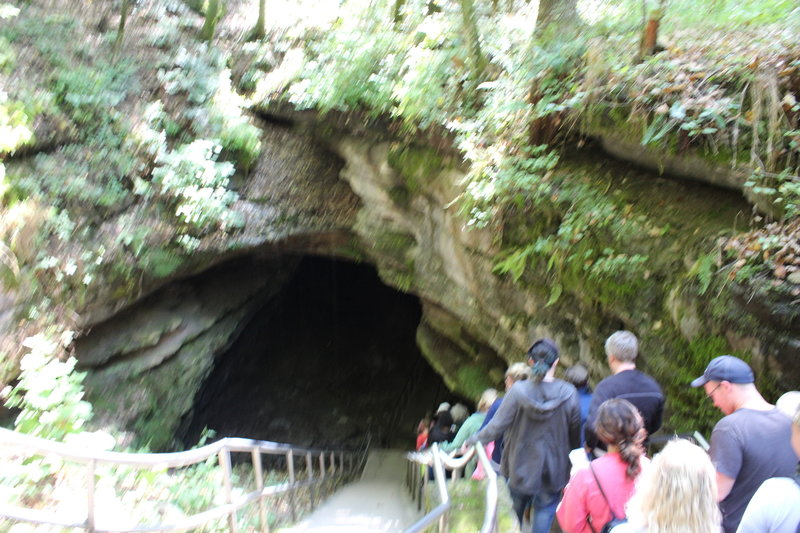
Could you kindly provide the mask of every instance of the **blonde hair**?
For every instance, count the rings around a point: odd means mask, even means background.
[[[800,427],[800,391],[790,391],[785,393],[776,401],[775,406],[781,411],[791,418],[794,424]]]
[[[511,377],[515,382],[520,381],[527,379],[530,375],[530,367],[525,363],[521,362],[517,362],[509,366],[505,374],[505,378]]]
[[[488,410],[498,397],[498,393],[494,388],[489,388],[484,391],[481,396],[477,404],[477,411],[483,411]]]
[[[649,533],[720,533],[721,516],[717,504],[716,472],[707,453],[699,447],[684,439],[676,439],[669,442],[660,454],[656,455],[649,467],[644,470],[637,484],[635,494],[628,503],[627,512],[630,522],[645,529]]]

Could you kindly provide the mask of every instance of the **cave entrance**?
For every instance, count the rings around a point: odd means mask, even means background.
[[[368,434],[379,446],[413,448],[415,423],[441,401],[463,400],[448,391],[442,380],[420,353],[415,340],[415,333],[422,314],[418,298],[394,290],[383,284],[372,266],[309,256],[301,258],[294,275],[277,296],[255,314],[226,352],[219,354],[212,373],[196,397],[193,410],[183,426],[181,438],[187,446],[196,443],[204,427],[214,429],[216,437],[240,436],[307,446],[358,446]]]

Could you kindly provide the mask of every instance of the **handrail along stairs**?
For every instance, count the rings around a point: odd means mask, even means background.
[[[348,478],[363,468],[369,445],[368,441],[361,451],[337,451],[303,448],[280,443],[239,438],[224,438],[196,449],[171,453],[132,453],[101,451],[91,451],[68,444],[48,440],[0,428],[0,446],[19,449],[19,455],[55,454],[64,459],[87,464],[87,504],[85,520],[79,522],[67,521],[45,511],[0,503],[0,517],[20,521],[84,529],[90,532],[182,531],[199,527],[211,521],[227,516],[230,532],[237,533],[236,512],[254,502],[258,501],[261,530],[268,531],[264,497],[282,493],[294,493],[298,488],[323,486],[331,479]],[[132,528],[97,522],[95,513],[96,469],[98,463],[125,465],[140,469],[157,470],[189,466],[202,462],[216,454],[223,473],[223,486],[225,503],[170,523],[139,524]],[[250,453],[256,490],[234,498],[232,485],[231,452]],[[264,487],[261,454],[282,455],[286,458],[289,482]],[[296,479],[293,460],[305,456],[307,478],[300,480]],[[296,502],[290,497],[292,515],[296,520]],[[314,463],[319,464],[315,472]]]
[[[454,458],[438,449],[438,444],[434,443],[429,451],[421,452],[411,452],[407,454],[408,464],[407,483],[419,508],[421,508],[424,489],[428,482],[427,468],[420,468],[420,466],[432,466],[440,504],[432,509],[417,522],[403,532],[406,533],[416,533],[424,531],[438,524],[439,533],[446,532],[451,504],[445,468],[452,472],[450,480],[456,479],[476,453],[485,473],[484,480],[486,485],[485,508],[484,519],[479,533],[498,532],[497,516],[498,494],[497,476],[492,462],[487,455],[482,444],[478,442],[459,458]]]

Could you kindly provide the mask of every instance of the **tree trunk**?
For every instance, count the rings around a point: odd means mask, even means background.
[[[659,27],[663,12],[661,8],[658,8],[651,11],[644,26],[642,38],[640,43],[639,60],[641,61],[646,57],[651,55],[656,51]]]
[[[473,81],[481,78],[487,66],[487,62],[481,51],[480,44],[480,36],[478,30],[474,6],[474,0],[460,0],[462,17],[468,51],[468,59]]]
[[[551,24],[555,24],[560,26],[573,25],[577,24],[579,19],[577,9],[577,0],[539,0],[539,4],[537,20],[537,30],[545,27]]]
[[[117,51],[121,45],[124,35],[125,27],[127,19],[129,8],[130,0],[122,0],[120,18],[118,26],[118,30],[114,46],[114,50]]]
[[[641,51],[642,58],[653,54],[657,40],[659,24],[659,19],[654,17],[651,14],[651,18],[647,22],[642,42]]]
[[[266,0],[259,0],[259,5],[258,18],[255,26],[252,31],[252,36],[254,40],[259,40],[264,38],[266,34]]]
[[[206,12],[205,22],[201,31],[201,38],[206,41],[211,42],[213,38],[217,21],[218,21],[220,9],[220,0],[209,0]]]

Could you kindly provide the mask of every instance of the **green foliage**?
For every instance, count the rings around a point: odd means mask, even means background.
[[[13,387],[7,387],[3,392],[6,407],[17,408],[21,410],[15,421],[15,430],[35,436],[57,440],[62,440],[67,435],[78,432],[91,417],[92,413],[91,405],[83,399],[83,381],[85,373],[74,372],[76,360],[70,357],[64,363],[56,358],[58,343],[41,334],[24,340],[23,345],[31,351],[21,359],[21,373],[18,383]]]
[[[223,149],[223,153],[230,153],[232,157],[237,163],[237,167],[245,172],[249,171],[260,155],[261,147],[260,135],[261,131],[256,127],[246,122],[242,121],[224,129],[221,133],[220,142]]]
[[[716,253],[707,253],[699,257],[688,272],[688,277],[696,277],[700,285],[699,288],[699,294],[702,295],[706,293],[713,280],[718,267],[717,266],[718,258]]]
[[[16,54],[10,42],[4,37],[0,36],[0,72],[7,72],[11,71],[16,61]]]
[[[486,506],[486,488],[485,481],[476,482],[468,477],[448,481],[448,491],[451,501],[451,510],[448,526],[450,533],[469,533],[480,530],[483,524]],[[498,507],[496,512],[497,530],[506,533],[520,533],[520,527],[513,511],[510,494],[506,484],[502,477],[498,476]],[[424,491],[423,504],[426,512],[438,505],[440,496],[437,491],[435,483],[428,483]]]
[[[493,160],[477,161],[473,168],[462,202],[462,211],[468,215],[468,224],[483,228],[490,223],[494,210],[511,205],[521,206],[527,204],[538,206],[547,201],[553,190],[548,175],[555,167],[559,158],[556,152],[552,151],[545,145],[525,149],[518,155],[505,156],[501,154]]]
[[[461,392],[466,396],[472,398],[479,398],[484,390],[495,385],[487,373],[485,368],[477,365],[473,366],[462,366],[457,370],[455,378]]]
[[[168,61],[159,78],[166,92],[171,95],[185,95],[189,105],[184,106],[177,120],[173,120],[162,106],[149,114],[150,127],[156,131],[163,130],[171,138],[181,133],[180,123],[187,124],[196,136],[218,139],[222,149],[219,158],[235,161],[238,169],[248,172],[257,159],[261,151],[260,130],[248,122],[243,113],[244,101],[232,88],[229,70],[225,68],[226,56],[220,52],[201,43],[189,48],[181,48],[173,59]]]
[[[314,76],[291,88],[291,101],[299,107],[310,107],[314,104],[324,111],[334,109],[358,109],[362,107],[373,110],[377,113],[388,111],[388,104],[391,98],[391,87],[386,75],[376,73],[377,67],[388,58],[394,58],[392,51],[397,37],[389,30],[375,35],[339,36],[339,32],[333,32],[337,39],[331,46],[331,50],[309,64],[307,68],[320,70],[314,72]],[[395,75],[400,68],[394,64],[393,69]],[[362,50],[370,50],[369,54],[356,53]]]
[[[526,148],[532,142],[558,142],[578,116],[590,124],[613,116],[613,130],[635,130],[642,142],[678,151],[694,147],[727,164],[747,149],[751,127],[749,87],[753,79],[750,61],[730,61],[712,70],[711,49],[698,62],[675,54],[655,56],[637,64],[632,61],[640,31],[639,4],[626,0],[620,5],[605,3],[581,13],[588,23],[579,36],[531,34],[533,13],[521,8],[513,17],[478,5],[474,17],[481,39],[480,47],[490,60],[490,77],[473,92],[465,65],[470,54],[457,7],[430,13],[420,0],[404,2],[396,19],[392,2],[372,2],[366,8],[355,2],[345,2],[332,31],[306,48],[306,67],[300,78],[288,91],[289,100],[302,107],[357,111],[400,118],[409,133],[437,127],[448,129],[471,168],[460,206],[470,225],[482,227],[501,223],[508,211],[557,211],[553,205],[565,206],[547,176],[557,166],[557,156],[547,148]],[[530,256],[570,248],[566,255],[571,261],[579,251],[589,266],[585,273],[589,279],[623,278],[643,266],[645,259],[641,254],[604,253],[604,246],[568,246],[565,241],[601,231],[614,235],[618,227],[595,228],[591,218],[572,219],[559,235],[509,252],[498,265],[498,272],[507,272],[519,279]],[[797,181],[785,181],[781,192],[775,185],[775,199],[790,217],[795,215]],[[728,2],[714,5],[714,15],[731,23],[742,10]],[[671,5],[667,23],[672,24],[686,14]],[[591,193],[584,199],[606,205],[606,200]],[[392,196],[402,205],[406,193],[395,189]],[[416,183],[401,169],[411,192]],[[766,120],[765,116],[755,116],[756,130]],[[391,164],[400,170],[395,153],[391,153]],[[630,292],[633,288],[622,282],[618,290]],[[781,19],[772,13],[760,23]],[[581,201],[581,192],[573,187],[574,200]],[[551,270],[565,262],[557,256]],[[789,145],[795,137],[788,134],[784,144]]]
[[[757,25],[786,24],[788,19],[793,19],[796,23],[798,15],[796,11],[797,4],[792,0],[744,0],[740,1],[728,0],[713,2],[705,1],[706,6],[701,8],[699,4],[690,0],[680,0],[669,6],[668,15],[671,23],[678,25],[691,25],[703,28],[715,27],[727,28],[745,25]]]
[[[132,83],[133,64],[124,60],[113,63],[101,63],[92,65],[80,64],[57,71],[53,84],[56,102],[62,106],[76,123],[84,127],[95,128],[113,121],[117,117],[113,110],[124,100],[129,91],[135,89]]]
[[[181,470],[181,483],[172,484],[169,489],[170,499],[185,513],[191,515],[207,510],[214,505],[216,496],[223,483],[222,474],[218,464],[217,455],[212,455],[203,462]],[[208,439],[214,438],[215,432],[205,428],[195,448],[203,447]],[[231,482],[235,485],[238,481],[234,476]]]
[[[7,96],[4,92],[0,92],[0,154],[13,153],[16,149],[33,141],[32,120],[31,112],[24,103],[17,101],[9,101]],[[2,48],[2,43],[0,43],[0,48]]]
[[[156,161],[157,165],[153,172],[153,182],[159,187],[160,193],[172,199],[175,206],[175,215],[187,225],[201,231],[212,229],[218,226],[227,229],[240,226],[242,222],[230,208],[239,195],[228,189],[229,178],[234,172],[233,164],[226,162],[216,162],[222,146],[211,140],[198,139],[187,145],[182,145],[171,151],[160,156]]]
[[[451,95],[461,91],[466,72],[463,65],[468,55],[460,36],[460,22],[441,13],[424,16],[427,9],[419,0],[405,2],[406,15],[401,28],[387,24],[390,9],[386,3],[374,3],[363,12],[354,2],[345,6],[346,15],[337,20],[335,28],[308,50],[305,71],[301,79],[289,89],[290,101],[301,107],[316,107],[322,110],[363,110],[375,115],[387,113],[406,121],[410,130],[446,121],[448,111],[460,104]]]
[[[138,162],[120,137],[106,129],[84,144],[69,144],[52,154],[40,154],[35,157],[32,169],[21,169],[8,179],[20,197],[37,197],[59,208],[75,209],[90,206],[100,208],[88,216],[101,218],[106,216],[130,198],[128,179],[135,169]]]
[[[756,195],[768,199],[775,209],[775,211],[782,219],[787,220],[800,216],[800,177],[793,174],[793,169],[788,168],[777,174],[760,171],[755,171],[745,183],[744,187]]]
[[[76,38],[77,20],[72,16],[56,13],[38,17],[21,17],[12,24],[4,24],[0,32],[11,43],[32,41],[32,49],[38,52],[45,60],[55,67],[67,68],[71,65],[68,56],[70,48],[63,45],[67,42],[72,42]]]
[[[199,14],[204,15],[208,6],[208,0],[184,0],[184,3],[191,9],[195,11]]]
[[[159,79],[167,93],[171,95],[182,94],[186,95],[190,104],[199,105],[208,102],[212,97],[218,88],[220,72],[224,69],[225,58],[223,54],[203,43],[189,47],[181,47],[173,58],[168,61],[163,69],[159,71]]]
[[[406,145],[392,146],[387,157],[389,165],[400,173],[404,179],[407,190],[413,193],[419,192],[424,183],[431,180],[443,167],[443,159],[432,149],[425,147],[418,147]]]
[[[727,342],[722,337],[700,335],[691,341],[687,349],[679,346],[671,359],[661,364],[668,367],[661,370],[663,374],[671,376],[667,392],[669,417],[666,425],[678,433],[698,431],[708,439],[715,423],[723,415],[704,394],[702,390],[687,387],[688,383],[703,373],[708,362],[715,357],[725,354],[733,354],[748,361],[747,354],[732,352]],[[678,337],[673,336],[671,343]]]

